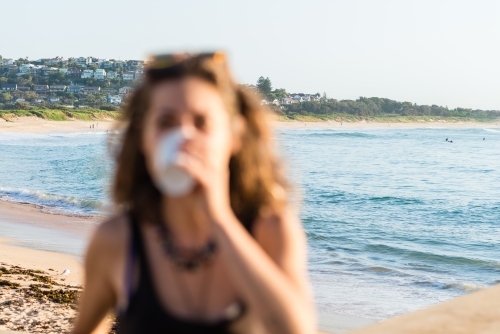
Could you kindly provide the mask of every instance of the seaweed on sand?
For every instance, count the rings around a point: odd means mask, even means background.
[[[51,289],[51,287],[46,285],[33,284],[29,286],[26,292],[27,296],[33,297],[39,300],[48,300],[52,302],[60,304],[73,305],[77,303],[81,291],[66,289]]]
[[[16,289],[20,287],[21,285],[19,283],[11,282],[7,280],[0,280],[0,286],[10,287],[11,288]]]

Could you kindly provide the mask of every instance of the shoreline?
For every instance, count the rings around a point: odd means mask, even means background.
[[[24,246],[18,244],[18,240],[0,237],[0,266],[7,266],[11,267],[16,266],[29,270],[49,272],[53,276],[64,281],[67,284],[78,286],[82,286],[84,279],[84,270],[83,265],[78,259],[71,255],[57,252],[34,249]],[[69,270],[71,273],[62,275],[65,270]],[[1,278],[5,278],[2,274]]]
[[[347,129],[414,129],[418,128],[467,129],[500,128],[500,121],[487,123],[479,122],[447,122],[443,121],[429,122],[425,121],[419,122],[369,122],[365,121],[351,122],[340,122],[328,120],[308,121],[298,121],[294,120],[284,121],[273,118],[271,123],[274,129],[334,129],[338,130]],[[0,133],[39,133],[62,132],[99,132],[112,131],[120,128],[119,122],[107,120],[83,121],[79,120],[55,121],[42,119],[35,116],[15,117],[10,122],[0,117]],[[98,127],[90,128],[91,124],[98,125]]]
[[[0,200],[0,237],[8,239],[17,247],[26,248],[36,250],[61,253],[81,260],[88,241],[91,235],[98,224],[104,218],[100,216],[92,217],[86,217],[72,216],[43,212],[38,205],[26,203],[18,203],[4,200]]]
[[[69,332],[77,313],[77,303],[84,281],[83,252],[87,245],[87,241],[97,224],[97,218],[85,218],[42,212],[39,206],[26,203],[18,203],[0,200],[0,333],[6,330],[40,333]]]

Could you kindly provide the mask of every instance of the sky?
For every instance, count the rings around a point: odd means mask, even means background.
[[[224,0],[185,0],[181,1],[151,0],[88,0],[81,2],[62,0],[25,0],[20,8],[18,1],[0,0],[0,55],[7,58],[28,57],[32,59],[60,56],[65,57],[91,56],[101,58],[146,59],[149,54],[163,52],[223,50],[227,52],[237,80],[242,83],[255,83],[260,76],[270,77],[274,88],[284,88],[289,92],[324,93],[335,99],[355,99],[359,97],[382,97],[421,104],[500,110],[500,1],[496,0],[417,0],[309,0],[305,1],[259,0],[246,1]]]

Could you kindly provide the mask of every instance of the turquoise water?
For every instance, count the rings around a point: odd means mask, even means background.
[[[0,181],[0,199],[9,200],[24,203],[35,203],[41,205],[44,211],[85,216],[97,214],[107,198],[108,184],[112,169],[108,151],[107,132],[98,132],[70,133],[32,134],[5,133],[0,134],[0,170],[2,174]]]
[[[364,130],[282,129],[277,132],[283,155],[289,163],[289,174],[301,193],[302,219],[309,241],[309,257],[310,271],[319,311],[379,319],[413,310],[500,282],[500,129],[384,129]],[[43,210],[74,215],[95,215],[106,201],[111,165],[107,152],[107,135],[101,131],[75,134],[0,134],[0,199],[40,204]],[[447,136],[453,143],[445,142]]]

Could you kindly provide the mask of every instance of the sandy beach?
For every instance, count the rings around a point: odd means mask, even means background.
[[[25,331],[31,333],[61,333],[68,332],[76,313],[76,297],[82,288],[84,276],[81,256],[77,256],[72,244],[77,237],[88,238],[97,224],[95,219],[72,217],[43,213],[38,206],[0,201],[0,271],[0,330],[8,330]]]
[[[500,122],[496,123],[464,122],[415,122],[403,123],[399,122],[393,123],[384,123],[360,121],[361,122],[344,122],[326,121],[312,122],[290,121],[273,121],[273,126],[278,129],[282,128],[291,129],[311,128],[332,129],[384,129],[388,128],[399,129],[424,128],[449,128],[453,129],[462,128],[496,128],[500,127]],[[64,132],[101,131],[106,131],[113,130],[119,127],[118,122],[110,121],[81,121],[77,120],[67,121],[49,121],[33,116],[31,117],[22,117],[12,118],[10,122],[0,117],[0,132],[18,132],[29,133]],[[89,127],[94,124],[94,129]]]
[[[29,133],[64,132],[100,131],[107,131],[115,129],[118,123],[113,121],[82,121],[78,120],[66,121],[49,121],[33,116],[27,117],[15,117],[8,121],[0,117],[0,132],[20,132]],[[92,130],[91,125],[95,125]]]

